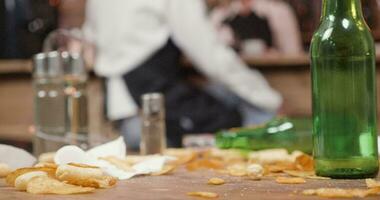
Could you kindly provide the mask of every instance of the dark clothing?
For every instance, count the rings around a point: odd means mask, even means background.
[[[48,3],[48,1],[42,0],[13,0],[13,7],[9,8],[6,7],[6,0],[1,0],[0,5],[0,59],[8,59],[29,58],[33,55],[41,51],[41,47],[44,39],[49,32],[56,28],[55,8],[51,7]]]
[[[140,99],[142,94],[154,92],[162,92],[165,96],[167,136],[170,144],[174,146],[180,146],[183,133],[207,133],[216,131],[222,129],[234,127],[241,125],[241,117],[237,109],[230,108],[205,92],[186,82],[184,75],[181,71],[180,62],[180,58],[181,54],[179,50],[173,42],[169,41],[167,45],[157,52],[149,59],[132,71],[123,76],[127,86],[135,102],[141,107],[141,103]]]
[[[271,29],[270,29],[268,21],[264,18],[262,18],[258,16],[253,12],[246,16],[238,15],[237,15],[231,18],[225,20],[224,23],[229,26],[230,26],[237,40],[241,42],[242,41],[250,39],[260,39],[264,41],[268,47],[272,47],[273,45]]]

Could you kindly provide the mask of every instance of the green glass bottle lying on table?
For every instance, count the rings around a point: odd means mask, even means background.
[[[250,150],[257,150],[277,148],[284,148],[291,152],[295,150],[299,150],[308,153],[312,153],[312,123],[310,119],[298,118],[277,118],[261,126],[252,128],[237,128],[225,131],[221,131],[216,134],[216,143],[217,147],[224,149],[232,148]]]
[[[320,25],[313,37],[311,48],[312,70],[313,129],[313,138],[315,166],[317,175],[338,178],[357,178],[374,177],[378,172],[377,128],[376,121],[376,88],[375,57],[374,42],[368,27],[365,22],[362,13],[360,0],[323,0],[322,16]]]

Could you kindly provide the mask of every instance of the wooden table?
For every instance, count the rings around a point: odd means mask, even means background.
[[[187,192],[200,191],[216,192],[221,196],[217,199],[234,200],[255,200],[301,200],[326,199],[317,197],[305,196],[301,194],[302,190],[324,187],[332,187],[349,188],[358,187],[365,188],[364,180],[307,180],[307,184],[293,185],[281,185],[277,183],[271,178],[266,178],[260,181],[245,180],[239,177],[233,177],[219,174],[209,171],[204,171],[188,172],[183,169],[179,169],[170,175],[152,177],[148,176],[142,177],[138,177],[128,180],[119,182],[115,188],[102,190],[98,190],[92,194],[63,196],[61,195],[34,195],[23,192],[19,192],[12,188],[4,186],[4,182],[0,184],[0,200],[91,200],[154,200],[172,200],[199,199],[201,198],[190,197],[186,195]],[[213,177],[220,177],[226,180],[226,184],[218,186],[211,186],[206,184],[207,180]],[[364,198],[371,200],[380,199],[379,196]]]

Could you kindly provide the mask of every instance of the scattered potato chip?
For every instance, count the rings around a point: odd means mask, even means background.
[[[380,182],[373,179],[366,179],[365,181],[368,188],[375,188],[380,187]]]
[[[0,163],[0,178],[4,178],[5,177],[12,172],[12,171],[8,165],[6,164]]]
[[[35,165],[33,166],[36,167],[44,167],[53,168],[57,168],[58,166],[54,163],[44,162],[46,163],[38,163]]]
[[[260,180],[263,175],[264,171],[264,169],[261,165],[257,164],[249,164],[247,167],[247,174],[249,179],[254,180]]]
[[[283,184],[299,184],[306,183],[305,179],[298,177],[279,177],[274,180],[278,183]]]
[[[192,196],[200,197],[205,198],[217,198],[219,195],[217,193],[209,192],[188,192],[187,195]]]
[[[54,163],[55,152],[47,152],[49,153],[44,153],[39,156],[38,161],[38,162],[43,163]]]
[[[116,184],[116,179],[110,176],[106,176],[101,169],[96,167],[84,165],[74,164],[69,164],[65,165],[61,165],[57,168],[56,173],[57,180],[64,181],[70,184],[75,185],[86,187],[103,188],[107,188],[111,187]]]
[[[58,181],[58,180],[52,178],[40,176],[41,177],[34,177],[27,185],[27,189],[26,189],[28,193],[37,194],[59,194],[66,195],[71,194],[88,193],[92,192],[96,189],[95,188],[89,187],[84,187],[73,185]]]
[[[168,174],[174,171],[176,167],[173,165],[165,165],[161,171],[157,172],[151,173],[152,176],[158,176]]]
[[[314,162],[312,157],[306,154],[299,155],[301,156],[296,157],[295,164],[297,169],[307,171],[313,171],[314,169]]]
[[[291,155],[289,155],[288,151],[285,149],[270,149],[266,150],[256,151],[249,154],[249,161],[250,163],[267,164],[272,164],[282,162],[293,162],[293,159]]]
[[[48,176],[46,172],[40,171],[33,171],[21,175],[16,178],[15,183],[15,188],[19,190],[25,191],[27,187],[27,185],[33,178],[43,176],[47,177]]]
[[[115,166],[120,169],[126,171],[131,171],[132,169],[132,165],[128,162],[126,161],[128,160],[118,158],[114,156],[107,156],[109,157],[104,157],[99,159],[104,160]]]
[[[244,162],[247,158],[247,157],[241,150],[233,149],[222,149],[214,148],[210,150],[209,156],[212,158],[214,158],[222,160],[224,162],[229,163],[240,162]]]
[[[197,157],[197,153],[195,150],[189,149],[181,149],[169,148],[164,151],[164,155],[176,157],[177,159],[176,161],[172,162],[172,164],[181,165],[188,163],[192,161]]]
[[[367,196],[380,194],[380,188],[364,189],[351,189],[331,188],[320,188],[318,189],[314,189],[304,190],[303,193],[305,195],[316,195],[321,197],[332,198],[352,198],[357,197],[362,198]]]
[[[270,173],[278,173],[282,172],[286,170],[294,170],[295,168],[295,167],[294,163],[288,162],[280,162],[276,163],[270,164],[264,166],[265,172],[265,174]]]
[[[51,177],[55,177],[56,168],[46,167],[33,167],[29,168],[21,168],[14,171],[9,174],[8,175],[6,178],[6,183],[12,186],[15,186],[15,181],[17,177],[23,174],[30,172],[37,171],[41,171],[45,172]]]
[[[248,172],[247,171],[247,165],[244,163],[237,163],[232,165],[231,165],[227,167],[227,169],[230,175],[233,176],[246,176]]]
[[[208,180],[208,184],[211,185],[221,185],[225,183],[225,181],[223,179],[219,178],[211,178]]]
[[[216,170],[221,169],[223,168],[223,164],[221,161],[214,159],[199,159],[191,162],[186,165],[187,170],[192,171],[202,169],[212,169]]]
[[[284,170],[283,172],[291,176],[305,178],[311,179],[324,180],[328,180],[332,178],[326,177],[324,177],[316,176],[314,171],[305,171],[289,170]]]

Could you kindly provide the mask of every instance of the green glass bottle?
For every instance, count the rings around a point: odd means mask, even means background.
[[[311,48],[312,72],[313,125],[313,152],[315,160],[315,167],[317,175],[337,178],[363,178],[376,176],[379,167],[377,146],[376,103],[376,74],[374,42],[369,29],[363,18],[360,0],[323,0],[323,8],[320,26],[313,37]]]
[[[216,134],[216,146],[223,149],[231,148],[249,150],[257,150],[277,148],[284,148],[291,152],[295,150],[300,150],[306,153],[312,153],[312,124],[310,119],[300,118],[276,118],[261,126],[253,128],[237,128],[225,131],[221,131]]]

